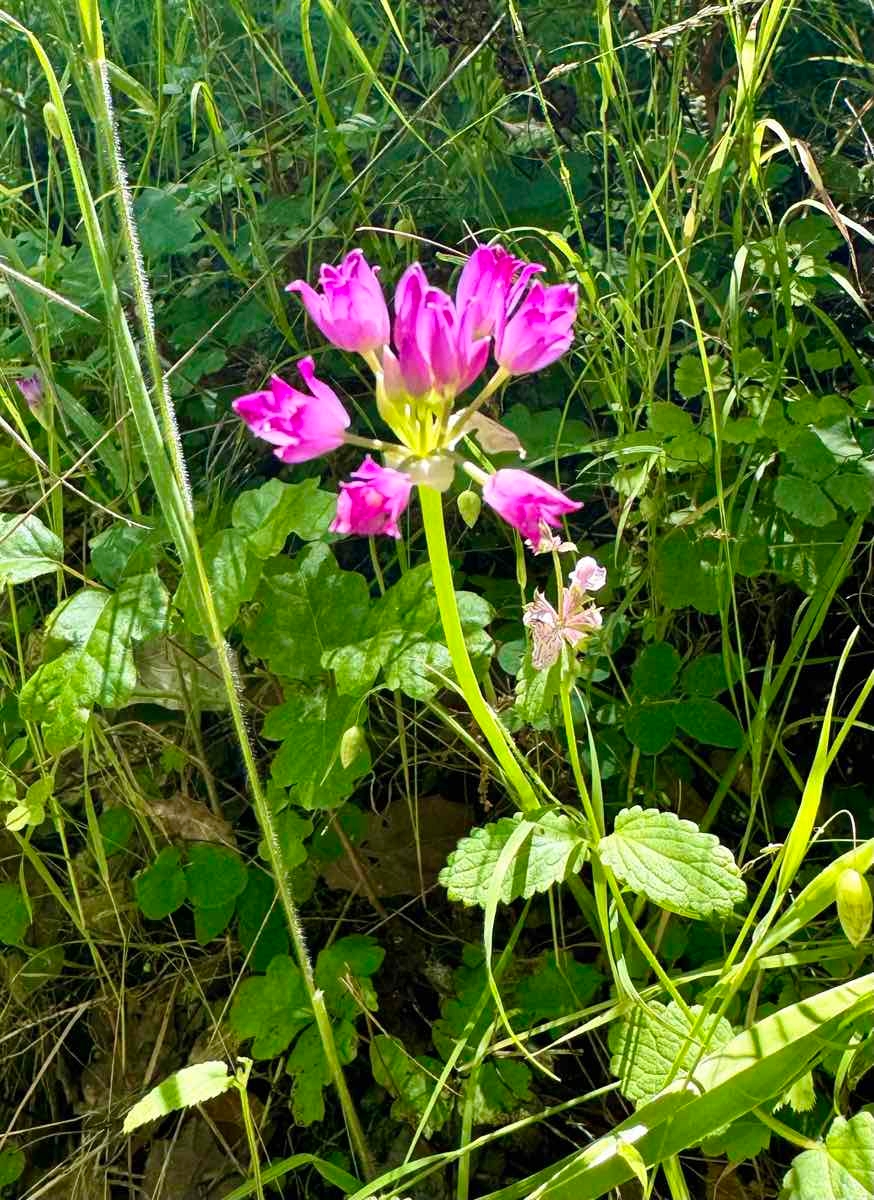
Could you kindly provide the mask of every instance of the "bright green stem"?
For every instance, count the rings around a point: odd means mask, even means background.
[[[508,740],[508,736],[483,696],[468,653],[456,600],[444,520],[441,493],[425,485],[420,485],[418,489],[435,593],[437,598],[444,634],[458,684],[471,713],[489,744],[518,805],[524,813],[534,813],[542,807],[532,785]]]

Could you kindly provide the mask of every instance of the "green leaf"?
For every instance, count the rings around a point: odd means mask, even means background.
[[[0,514],[0,584],[16,584],[26,582],[55,571],[63,561],[63,543],[34,513],[24,517],[13,514]]]
[[[295,868],[306,861],[308,854],[305,841],[313,832],[312,822],[304,818],[288,807],[277,814],[275,819],[276,829],[282,853],[282,860],[288,870]],[[266,840],[262,839],[258,847],[259,857],[269,862],[270,856]]]
[[[696,352],[681,356],[676,366],[674,374],[674,386],[684,399],[692,399],[705,391],[706,380],[700,356]],[[718,389],[728,384],[728,376],[725,362],[719,355],[709,355],[708,363],[714,388]]]
[[[153,530],[129,525],[123,522],[116,522],[89,541],[92,566],[100,579],[107,587],[117,588],[122,578],[128,574],[142,574],[155,565],[157,551],[154,545],[155,534]]]
[[[587,843],[580,826],[565,815],[547,813],[529,823],[529,834],[501,883],[500,899],[506,904],[520,897],[526,899],[577,872],[581,867]],[[440,873],[439,880],[446,889],[450,900],[485,907],[495,879],[495,870],[504,847],[517,830],[522,819],[520,815],[514,818],[505,818],[472,831],[449,856],[447,864]]]
[[[260,487],[243,493],[235,501],[232,512],[232,525],[243,534],[252,553],[261,559],[267,559],[280,553],[292,532],[306,541],[314,541],[326,536],[336,507],[336,495],[319,489],[316,479],[309,479],[297,484],[285,483],[277,479],[271,479]]]
[[[832,500],[841,507],[860,515],[866,515],[874,503],[874,476],[860,472],[854,473],[843,471],[826,483],[826,489]]]
[[[48,630],[52,643],[69,642],[71,647],[38,668],[25,684],[18,699],[22,718],[41,722],[47,749],[55,754],[75,744],[81,737],[94,706],[116,707],[124,703],[136,686],[137,678],[133,645],[159,633],[165,624],[168,605],[166,590],[155,572],[125,579],[115,593],[103,593],[90,589],[77,593],[54,613]]]
[[[803,1152],[794,1159],[791,1167],[784,1179],[780,1200],[874,1200],[874,1115],[868,1112],[860,1112],[849,1120],[839,1117],[834,1120],[821,1146]]]
[[[324,991],[326,1004],[332,1015],[341,1018],[352,1019],[361,1012],[360,999],[371,1012],[377,1009],[377,996],[368,979],[380,968],[386,952],[372,936],[355,934],[341,938],[319,953],[315,968],[316,983]],[[344,982],[351,977],[356,986],[358,999]]]
[[[16,1148],[8,1147],[0,1151],[0,1188],[6,1187],[16,1182],[23,1173],[26,1165],[26,1159],[24,1153]]]
[[[98,820],[98,827],[103,845],[103,853],[108,858],[123,851],[129,842],[134,830],[134,817],[126,807],[116,806],[111,808],[104,808]]]
[[[729,683],[722,654],[703,654],[695,658],[684,668],[681,678],[682,689],[691,696],[713,697],[728,689]]]
[[[332,689],[323,687],[312,690],[289,691],[287,702],[269,712],[264,727],[264,737],[283,741],[272,763],[272,779],[278,786],[292,788],[295,803],[308,810],[335,807],[351,795],[359,778],[370,770],[370,754],[366,742],[358,755],[345,769],[340,763],[339,749],[345,729],[359,723],[360,701],[337,695]]]
[[[230,1011],[229,1022],[234,1032],[244,1039],[253,1038],[252,1057],[259,1059],[272,1058],[284,1051],[292,1041],[313,1019],[305,985],[299,969],[289,957],[280,955],[273,958],[264,975],[247,978],[238,988]]]
[[[262,563],[252,550],[246,535],[235,529],[225,529],[209,538],[203,548],[203,558],[211,595],[221,629],[225,631],[235,621],[241,605],[252,600],[258,588],[262,570]],[[197,635],[205,636],[207,632],[201,620],[199,597],[193,596],[186,577],[180,585],[174,598],[175,605],[183,612],[188,628]]]
[[[717,701],[702,697],[678,702],[674,709],[674,717],[678,726],[698,741],[704,744],[734,749],[743,744],[743,731],[735,715]]]
[[[560,661],[547,670],[539,670],[534,667],[531,658],[531,649],[527,648],[516,678],[513,712],[524,724],[540,727],[543,722],[548,720],[554,710],[559,691],[561,676],[561,665]]]
[[[635,692],[643,696],[660,698],[669,695],[674,686],[681,664],[681,658],[677,651],[666,642],[652,643],[643,649],[632,668],[632,681]]]
[[[799,476],[812,482],[823,481],[835,472],[837,464],[835,455],[826,447],[821,439],[812,430],[806,429],[797,430],[788,444],[784,445],[783,452],[793,476]]]
[[[730,1163],[737,1163],[754,1158],[769,1146],[771,1135],[770,1128],[752,1113],[742,1117],[710,1135],[702,1141],[701,1148],[704,1154],[715,1157],[722,1156],[726,1157]]]
[[[690,432],[693,428],[693,421],[691,415],[681,407],[671,402],[657,401],[650,406],[649,427],[655,433],[671,437],[682,435]]]
[[[13,807],[4,820],[6,828],[14,832],[18,832],[28,827],[35,828],[45,820],[45,806],[52,795],[54,787],[53,780],[49,777],[44,777],[36,781],[28,787],[24,799]]]
[[[330,1070],[324,1055],[321,1038],[317,1026],[313,1022],[300,1034],[288,1059],[285,1071],[294,1078],[292,1094],[292,1113],[295,1123],[302,1126],[307,1126],[324,1119],[325,1111],[323,1089],[330,1081]]]
[[[123,1133],[128,1134],[146,1123],[159,1119],[172,1112],[204,1103],[228,1090],[234,1084],[234,1075],[229,1072],[225,1062],[207,1061],[179,1070],[156,1086],[131,1108],[126,1117],[123,1126]]]
[[[185,872],[188,898],[195,908],[223,908],[233,903],[246,887],[247,873],[238,853],[227,846],[195,841],[188,848],[188,865]]]
[[[157,188],[148,188],[139,193],[134,203],[134,215],[139,235],[140,245],[143,255],[147,258],[164,257],[187,251],[199,235],[199,228],[193,216],[177,202],[173,196]]]
[[[281,908],[276,901],[276,890],[272,878],[263,871],[253,868],[248,868],[246,889],[237,899],[238,933],[241,946],[249,957],[248,962],[253,971],[266,971],[272,959],[278,955],[287,955],[289,947],[288,936]]]
[[[518,1020],[526,1028],[582,1010],[593,1000],[605,981],[602,973],[590,963],[579,963],[570,952],[563,952],[558,956],[552,951],[544,955],[532,966],[531,973],[523,977],[516,988],[513,1007],[518,1010]]]
[[[682,609],[691,606],[704,613],[715,613],[719,611],[719,547],[715,538],[702,538],[696,541],[690,533],[683,529],[674,531],[661,542],[654,554],[657,592],[668,609]]]
[[[444,1065],[438,1060],[428,1056],[412,1057],[397,1040],[383,1034],[376,1034],[370,1042],[370,1064],[374,1080],[395,1098],[390,1112],[394,1119],[416,1125],[424,1114]],[[451,1115],[453,1104],[452,1096],[445,1088],[434,1105],[423,1133],[426,1138],[443,1128]]]
[[[666,910],[693,918],[727,917],[746,896],[746,888],[731,852],[709,833],[702,833],[693,822],[679,818],[673,813],[633,806],[616,814],[613,833],[599,842],[598,853],[603,863],[612,869],[620,881]]]
[[[195,907],[194,912],[195,938],[200,946],[206,946],[225,931],[234,913],[236,901],[232,900],[220,907]]]
[[[341,571],[327,545],[315,544],[304,549],[287,570],[265,577],[256,597],[260,610],[245,634],[246,644],[251,653],[265,661],[275,673],[289,680],[306,680],[322,675],[322,657],[327,651],[357,641],[362,635],[370,604],[368,585],[363,575],[350,571]]]
[[[527,452],[526,466],[530,467],[555,458],[579,453],[592,441],[592,431],[585,422],[572,418],[567,418],[563,408],[540,409],[534,413],[524,405],[516,403],[503,415],[502,424],[517,436]]]
[[[821,487],[817,484],[793,475],[781,475],[777,480],[774,491],[774,500],[778,508],[789,514],[805,524],[816,527],[823,527],[836,518],[836,511]]]
[[[177,848],[168,846],[161,850],[153,864],[139,873],[134,880],[134,891],[137,902],[144,916],[152,920],[160,920],[174,912],[183,904],[187,891],[186,878],[181,866],[181,853]]]
[[[672,1000],[667,1006],[655,1001],[636,1007],[628,1018],[615,1023],[611,1028],[609,1042],[613,1056],[610,1066],[611,1072],[619,1078],[621,1091],[630,1100],[639,1105],[651,1099],[665,1088],[672,1074],[675,1078],[691,1071],[704,1054],[711,1054],[726,1044],[732,1037],[732,1025],[724,1018],[707,1017],[693,1040],[688,1039],[694,1025]],[[703,1013],[702,1005],[690,1008],[693,1020]]]
[[[645,754],[659,754],[669,745],[674,736],[676,727],[673,714],[675,705],[671,702],[634,705],[627,710],[624,720],[624,730],[632,744],[636,746]]]
[[[0,882],[0,941],[8,945],[17,945],[21,943],[31,921],[30,911],[18,885],[13,883]]]

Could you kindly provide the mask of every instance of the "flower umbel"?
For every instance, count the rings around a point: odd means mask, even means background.
[[[397,521],[407,506],[413,481],[403,472],[380,466],[368,455],[349,481],[341,483],[336,516],[330,527],[333,532],[366,536],[384,534],[398,539],[401,535]]]
[[[322,456],[338,448],[344,442],[344,433],[350,422],[349,415],[331,388],[316,378],[312,357],[299,361],[298,369],[311,394],[297,390],[277,376],[271,378],[269,389],[242,396],[233,402],[233,408],[255,435],[276,446],[275,455],[285,463],[298,463]]]
[[[500,470],[489,476],[483,486],[483,499],[508,523],[518,530],[530,548],[538,549],[543,535],[542,524],[555,529],[560,525],[562,517],[581,508],[582,504],[569,499],[561,492],[528,472],[513,468]]]
[[[360,248],[348,254],[339,267],[323,264],[319,276],[321,294],[301,279],[287,284],[286,291],[298,293],[310,317],[326,338],[341,349],[365,354],[381,350],[389,341],[390,324],[387,306],[374,268],[369,267]]]

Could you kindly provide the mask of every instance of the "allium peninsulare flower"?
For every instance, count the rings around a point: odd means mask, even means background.
[[[429,285],[423,269],[417,262],[405,272],[396,288],[393,339],[395,350],[386,349],[383,356],[384,385],[387,396],[392,399],[405,394],[416,399],[434,392],[445,398],[452,398],[467,388],[482,371],[488,358],[489,339],[474,336],[473,309],[467,314],[460,312],[450,297],[440,289]]]
[[[348,254],[338,268],[324,263],[319,272],[320,293],[303,280],[294,280],[284,290],[299,294],[310,317],[327,339],[341,349],[363,354],[380,350],[389,341],[390,327],[389,313],[375,270],[367,263],[361,250],[357,248]]]
[[[573,339],[573,329],[577,308],[577,285],[561,284],[548,287],[536,280],[509,313],[498,322],[495,332],[495,358],[499,365],[512,376],[538,371],[553,363],[569,349]]]
[[[43,389],[39,375],[35,374],[28,377],[16,380],[16,384],[20,392],[30,409],[36,409],[40,404],[43,397]]]
[[[569,575],[569,585],[571,589],[575,589],[581,593],[592,593],[599,590],[604,586],[607,576],[606,569],[602,566],[592,556],[586,556],[579,560]]]
[[[298,369],[311,394],[297,390],[277,376],[271,378],[269,389],[242,396],[233,402],[233,408],[256,436],[274,445],[276,457],[286,463],[298,463],[319,457],[338,448],[344,442],[344,432],[350,423],[350,418],[334,391],[315,377],[313,359],[308,357],[298,362]]]
[[[530,547],[536,549],[542,537],[542,526],[559,527],[562,517],[581,508],[582,504],[569,499],[558,490],[530,473],[517,469],[502,469],[489,476],[483,486],[483,498],[504,520],[517,529]]]
[[[330,527],[333,532],[365,536],[384,535],[400,538],[401,534],[397,521],[409,502],[412,480],[403,472],[380,466],[368,455],[349,481],[341,482],[336,515]]]
[[[456,289],[456,310],[471,322],[473,335],[478,338],[490,335],[520,294],[532,276],[544,270],[541,264],[525,262],[516,258],[501,246],[479,246],[470,255],[461,273]]]

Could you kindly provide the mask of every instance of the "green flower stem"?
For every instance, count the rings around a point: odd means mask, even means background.
[[[471,713],[488,742],[518,806],[526,815],[538,811],[542,806],[527,775],[496,716],[483,697],[467,648],[456,600],[445,527],[441,494],[427,485],[419,485],[418,489],[435,593],[437,598],[444,634],[458,684]]]
[[[364,1172],[370,1170],[371,1162],[367,1142],[343,1076],[322,996],[318,993],[274,817],[260,781],[234,668],[215,608],[195,527],[181,444],[158,360],[149,352],[155,339],[147,281],[142,265],[109,92],[98,0],[79,0],[78,13],[92,87],[91,102],[103,160],[108,163],[117,200],[123,241],[135,283],[134,293],[149,364],[153,371],[151,395],[118,289],[112,259],[64,101],[64,95],[50,61],[40,41],[18,21],[4,13],[0,19],[28,39],[45,76],[78,201],[84,230],[104,298],[113,352],[159,503],[177,549],[184,574],[200,610],[200,617],[216,653],[234,727],[249,780],[254,811],[262,831],[279,899],[322,1039],[323,1048],[344,1113],[352,1147]]]

